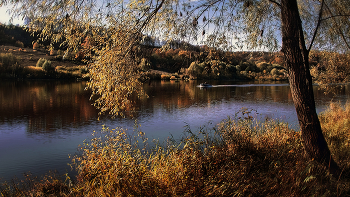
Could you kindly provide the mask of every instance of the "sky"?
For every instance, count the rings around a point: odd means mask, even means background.
[[[10,16],[8,12],[6,11],[12,7],[10,6],[2,6],[4,7],[0,7],[0,23],[7,24],[9,24]],[[24,23],[25,22],[21,19],[17,18],[15,18],[12,23],[12,24],[17,25],[15,24],[23,25]]]

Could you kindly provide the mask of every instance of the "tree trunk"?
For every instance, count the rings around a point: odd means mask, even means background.
[[[326,166],[333,175],[338,176],[340,172],[339,168],[331,156],[330,151],[323,135],[318,117],[316,111],[312,83],[312,78],[309,69],[308,50],[306,49],[301,20],[300,17],[296,0],[281,0],[281,7],[282,31],[282,51],[284,54],[285,62],[287,67],[290,86],[292,96],[295,106],[301,131],[301,135],[304,145],[305,150],[308,156]]]

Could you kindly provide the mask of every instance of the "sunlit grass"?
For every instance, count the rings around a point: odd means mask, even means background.
[[[330,147],[331,151],[335,156],[337,160],[339,160],[340,165],[344,168],[350,169],[350,102],[348,102],[343,106],[339,105],[341,104],[332,102],[329,106],[327,110],[320,114],[320,119],[322,128],[325,136]]]
[[[5,197],[10,196],[18,197],[21,196],[66,196],[69,194],[70,184],[71,183],[68,176],[66,176],[66,181],[62,181],[62,177],[58,176],[56,172],[51,172],[40,179],[36,177],[31,174],[24,174],[24,179],[22,180],[13,179],[11,182],[5,182],[0,185],[0,194]]]
[[[74,157],[72,165],[79,173],[74,184],[70,185],[70,180],[58,182],[54,179],[39,182],[33,190],[11,189],[14,193],[20,191],[27,196],[38,193],[40,197],[54,194],[58,196],[346,196],[350,194],[349,169],[349,161],[350,154],[348,145],[349,137],[348,120],[349,104],[344,108],[331,103],[330,109],[322,114],[320,119],[327,139],[330,143],[331,150],[343,170],[342,177],[338,178],[328,174],[328,170],[307,158],[304,152],[299,132],[289,129],[287,124],[272,120],[259,122],[252,118],[251,111],[243,110],[239,112],[233,117],[224,120],[214,128],[204,127],[195,132],[187,128],[182,140],[169,139],[162,143],[150,142],[141,131],[135,136],[129,136],[126,131],[120,128],[114,129],[103,127],[101,131],[93,132],[93,139],[80,147],[81,153]],[[10,188],[17,188],[8,184],[0,189],[3,196],[12,196]],[[56,192],[43,188],[57,188]]]

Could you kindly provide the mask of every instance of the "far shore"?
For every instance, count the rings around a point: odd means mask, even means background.
[[[88,80],[89,78],[87,74],[88,70],[86,64],[82,61],[78,60],[74,54],[70,54],[64,61],[62,51],[52,50],[51,51],[42,47],[36,49],[25,47],[23,48],[14,46],[0,45],[0,54],[11,54],[17,58],[17,62],[16,64],[1,70],[0,76],[0,80]],[[195,80],[198,78],[191,77],[185,73],[172,73],[164,71],[152,69],[150,69],[141,76],[141,81],[156,80]],[[49,60],[54,68],[54,72],[47,72],[36,65],[39,59],[44,59]],[[238,81],[250,81],[255,80],[247,77],[236,76],[233,80]],[[262,81],[270,81],[273,79],[268,77],[264,78],[260,77]],[[283,81],[284,79],[277,78],[272,81]],[[0,69],[1,67],[1,61],[0,63]],[[211,80],[209,78],[205,80]]]

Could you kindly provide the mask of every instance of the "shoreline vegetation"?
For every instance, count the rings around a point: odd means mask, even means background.
[[[61,50],[49,50],[43,46],[35,46],[34,43],[33,49],[15,46],[0,45],[0,79],[31,80],[51,79],[52,80],[88,80],[88,68],[82,58],[80,53],[66,53]],[[156,63],[152,64],[149,59],[142,58],[139,63],[139,67],[142,73],[140,81],[155,80],[188,80],[205,79],[222,80],[245,81],[257,80],[258,81],[286,81],[287,79],[285,68],[277,64],[271,64],[264,62],[260,62],[256,65],[252,63],[242,61],[235,66],[218,60],[203,60],[204,62],[195,61],[190,64],[188,68],[180,67],[178,71],[174,69],[167,69],[167,65],[160,66]],[[169,64],[183,62],[183,59],[177,60],[171,60]],[[160,54],[157,51],[150,59],[153,59]],[[164,63],[161,57],[157,57],[159,62]],[[175,50],[175,52],[181,53],[181,50]],[[176,59],[177,54],[171,54]],[[165,56],[164,59],[170,59]],[[211,55],[210,52],[206,56]]]
[[[307,158],[304,152],[300,132],[289,129],[288,124],[273,120],[258,122],[253,118],[254,110],[242,109],[234,117],[224,120],[214,128],[203,127],[197,132],[192,131],[188,128],[184,129],[184,138],[180,141],[169,139],[163,142],[153,142],[152,146],[148,145],[148,140],[143,132],[138,131],[136,137],[129,136],[122,128],[112,129],[103,126],[101,131],[93,132],[93,139],[80,147],[80,154],[73,157],[71,165],[78,173],[76,179],[55,174],[49,174],[41,178],[36,178],[30,175],[26,175],[23,181],[4,183],[0,185],[1,196],[348,196],[350,192],[350,149],[350,123],[347,119],[350,115],[350,102],[343,106],[338,103],[331,103],[328,109],[320,115],[321,124],[326,138],[334,157],[342,169],[341,177],[334,177],[323,167],[316,162]]]
[[[225,53],[205,47],[201,47],[202,52],[187,51],[180,48],[175,50],[162,51],[158,48],[149,49],[151,54],[148,58],[139,58],[140,81],[144,82],[151,80],[219,80],[244,81],[258,81],[262,82],[271,81],[288,81],[288,77],[281,54],[264,52],[229,52]],[[89,80],[89,69],[85,62],[83,53],[79,52],[73,52],[67,53],[63,50],[50,49],[49,47],[35,43],[32,47],[24,47],[23,43],[18,40],[16,46],[6,45],[0,45],[0,80],[78,80]],[[317,84],[322,85],[341,83],[346,83],[350,81],[350,70],[347,65],[348,60],[350,57],[348,54],[337,54],[322,52],[312,52],[310,63],[310,72],[314,80]],[[42,67],[45,60],[49,63]],[[40,63],[40,59],[44,62]]]
[[[88,73],[86,65],[82,64],[81,62],[70,60],[63,61],[58,55],[56,56],[51,54],[47,52],[43,49],[38,49],[24,48],[12,46],[5,46],[1,45],[0,48],[0,79],[15,80],[48,80],[46,79],[55,80],[86,80],[83,75]]]

